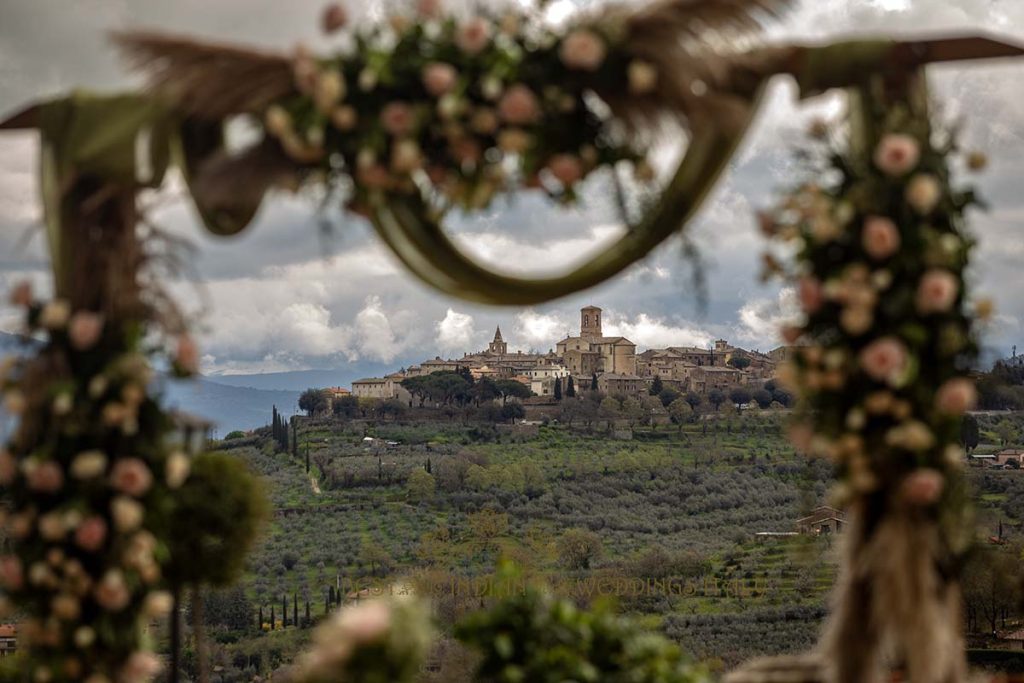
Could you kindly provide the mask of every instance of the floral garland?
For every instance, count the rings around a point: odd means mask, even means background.
[[[646,184],[654,176],[640,137],[630,136],[621,121],[615,122],[596,93],[620,89],[625,82],[631,95],[641,98],[657,87],[659,73],[652,63],[632,58],[615,49],[621,28],[612,19],[580,26],[563,34],[512,10],[499,16],[481,15],[460,20],[442,15],[439,1],[420,0],[415,16],[394,15],[387,24],[349,31],[344,7],[331,4],[323,15],[323,29],[329,33],[342,32],[349,48],[335,57],[318,60],[301,47],[292,61],[297,94],[271,105],[264,113],[264,126],[293,160],[344,178],[352,184],[350,207],[360,210],[379,192],[415,193],[427,188],[465,209],[485,208],[499,191],[519,185],[542,189],[558,201],[571,202],[577,198],[579,182],[595,169],[629,162],[637,179]]]
[[[976,404],[976,388],[968,375],[978,352],[972,323],[991,314],[991,305],[984,302],[969,310],[965,269],[974,244],[965,227],[964,212],[977,201],[972,191],[952,188],[950,161],[959,152],[953,135],[933,131],[924,103],[923,81],[915,81],[896,99],[877,82],[852,96],[849,136],[844,140],[825,122],[813,125],[814,148],[806,155],[814,181],[797,188],[777,209],[761,216],[761,227],[787,254],[796,254],[792,267],[772,252],[766,254],[767,272],[787,279],[796,289],[804,320],[783,330],[783,338],[796,349],[784,379],[801,397],[789,435],[800,451],[831,459],[838,472],[834,500],[853,511],[847,553],[830,643],[842,680],[861,680],[856,673],[874,665],[880,638],[891,637],[906,650],[912,678],[956,680],[963,660],[958,631],[957,567],[971,540],[961,475],[965,457],[960,438],[963,415]],[[964,158],[965,167],[979,171],[986,162],[979,153]]]
[[[949,158],[956,149],[952,140],[939,147],[930,143],[930,122],[912,116],[905,107],[895,107],[886,115],[885,129],[867,163],[854,152],[832,148],[828,125],[816,123],[812,133],[827,163],[813,174],[835,182],[805,184],[787,198],[778,211],[761,215],[762,230],[796,254],[796,271],[787,273],[772,253],[766,257],[771,273],[786,275],[796,288],[804,322],[783,328],[784,341],[799,348],[785,378],[803,398],[790,435],[800,450],[832,459],[841,473],[837,503],[893,485],[901,498],[915,505],[932,506],[943,500],[944,481],[964,463],[960,440],[960,417],[975,406],[976,390],[967,373],[977,352],[963,273],[974,241],[966,234],[963,213],[975,200],[973,193],[950,188]],[[966,163],[975,171],[984,166],[984,157],[972,153]],[[982,303],[977,312],[990,316],[990,304]]]
[[[0,452],[0,482],[7,505],[1,518],[12,547],[0,560],[0,584],[3,588],[3,611],[20,617],[19,648],[26,651],[27,670],[36,682],[85,680],[91,683],[146,680],[159,667],[155,656],[144,648],[144,626],[171,610],[171,595],[162,589],[161,563],[166,559],[166,538],[173,493],[189,477],[190,457],[166,445],[172,422],[147,390],[154,375],[133,334],[126,343],[118,327],[98,313],[73,310],[62,298],[44,304],[35,300],[28,284],[14,289],[11,302],[26,309],[28,334],[45,333],[49,340],[34,358],[7,358],[0,369],[0,383],[6,412],[18,418],[17,431]],[[194,372],[198,360],[195,344],[186,336],[180,337],[172,363],[180,375]]]

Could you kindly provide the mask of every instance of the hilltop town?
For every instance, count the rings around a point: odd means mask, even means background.
[[[739,348],[721,338],[708,348],[677,346],[649,349],[638,353],[636,344],[623,336],[604,336],[602,328],[602,309],[595,306],[581,308],[579,334],[561,339],[546,353],[509,352],[499,326],[486,350],[465,354],[460,359],[443,359],[439,356],[382,377],[363,378],[352,383],[351,394],[357,398],[413,401],[404,384],[411,378],[442,372],[460,372],[475,379],[512,380],[522,383],[537,397],[560,396],[570,383],[577,387],[595,389],[607,395],[632,396],[647,394],[655,384],[683,393],[694,393],[704,396],[716,390],[725,391],[740,387],[755,390],[774,378],[780,362],[786,359],[790,347],[780,347],[766,353]],[[342,387],[329,390],[337,397],[350,393]]]

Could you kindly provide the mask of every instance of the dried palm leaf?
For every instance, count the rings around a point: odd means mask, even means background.
[[[132,65],[146,76],[148,84],[156,93],[169,99],[184,112],[202,118],[218,120],[234,114],[260,112],[272,102],[293,93],[294,87],[291,59],[283,55],[216,43],[206,43],[187,38],[146,31],[130,31],[112,34],[113,41]]]

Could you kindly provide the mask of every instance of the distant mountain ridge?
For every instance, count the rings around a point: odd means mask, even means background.
[[[399,366],[395,363],[364,362],[360,361],[335,369],[320,369],[252,374],[212,375],[204,376],[209,381],[226,386],[243,387],[264,390],[302,391],[308,388],[323,388],[335,386],[349,387],[353,381],[367,377],[385,375],[396,371]]]

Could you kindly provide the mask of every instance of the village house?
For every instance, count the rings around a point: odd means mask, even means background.
[[[612,396],[636,396],[647,392],[648,386],[644,379],[636,375],[631,375],[612,373],[605,373],[598,376],[598,389],[605,394]]]
[[[798,519],[796,523],[799,533],[817,535],[837,533],[841,533],[846,525],[846,512],[830,506],[818,506],[808,516]]]
[[[17,649],[17,626],[14,624],[0,624],[0,658],[14,655]]]
[[[1024,450],[1011,448],[1009,449],[1005,449],[995,454],[996,464],[1004,466],[1012,462],[1019,466],[1024,466]]]

